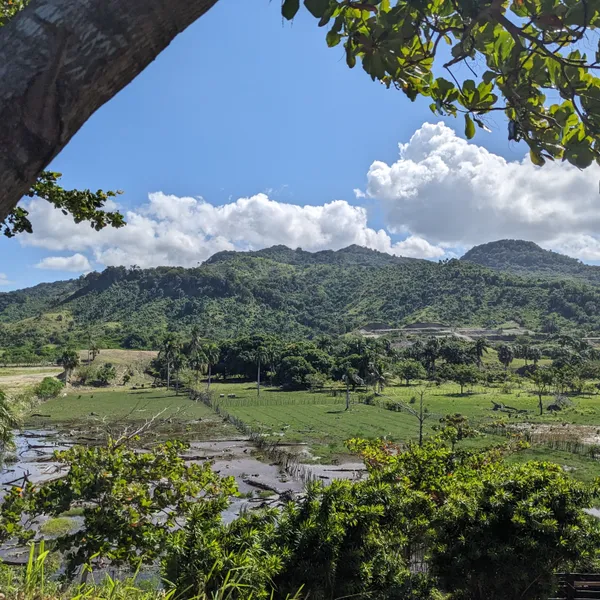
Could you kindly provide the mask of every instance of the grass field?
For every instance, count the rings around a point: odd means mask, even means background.
[[[45,377],[55,377],[61,373],[63,369],[59,367],[48,366],[46,367],[8,367],[0,368],[0,389],[10,395],[14,394],[18,394],[32,388],[40,382]]]
[[[103,421],[116,424],[130,424],[143,422],[162,412],[161,417],[162,424],[159,429],[161,433],[171,433],[176,437],[200,439],[209,439],[237,435],[233,427],[225,423],[209,408],[201,403],[191,401],[186,394],[176,395],[174,391],[162,389],[134,390],[125,389],[117,391],[109,388],[105,390],[88,391],[80,393],[75,391],[48,401],[36,407],[32,413],[45,416],[30,416],[25,420],[28,427],[52,426],[60,428],[69,427],[94,427]]]
[[[418,420],[408,413],[387,410],[378,405],[367,405],[359,402],[364,391],[352,393],[351,411],[345,411],[345,395],[343,390],[316,392],[284,392],[278,389],[265,387],[258,398],[255,385],[244,383],[214,383],[211,390],[223,409],[260,431],[270,439],[283,443],[306,443],[316,461],[327,463],[347,457],[344,442],[351,437],[386,438],[396,441],[416,440],[418,433]],[[160,432],[187,439],[215,439],[239,435],[230,424],[226,423],[204,404],[193,402],[184,394],[178,396],[163,389],[136,390],[108,388],[69,393],[38,406],[34,411],[45,417],[30,417],[26,424],[31,427],[46,426],[92,428],[104,419],[112,423],[130,423],[143,421],[164,410],[162,419],[170,422]],[[573,399],[573,406],[556,414],[538,415],[537,398],[526,382],[511,389],[476,387],[468,394],[460,395],[458,385],[450,384],[422,386],[418,383],[410,386],[399,385],[387,387],[377,402],[400,401],[416,409],[417,404],[411,404],[411,398],[418,396],[420,390],[425,389],[424,404],[430,414],[423,431],[430,435],[441,417],[449,413],[462,413],[480,428],[502,419],[509,424],[551,424],[559,428],[568,425],[577,436],[577,426],[597,426],[600,437],[600,396],[577,397]],[[568,466],[576,476],[588,480],[600,475],[600,461],[569,452],[553,450],[543,445],[536,445],[511,460],[544,459]],[[514,417],[492,410],[492,401],[529,411],[525,414]],[[504,437],[487,435],[467,443],[478,446],[503,441]],[[548,395],[543,404],[548,405],[553,399]]]
[[[316,461],[329,462],[333,459],[343,459],[346,454],[344,443],[350,437],[387,438],[396,441],[416,440],[418,436],[418,423],[416,418],[405,412],[393,412],[380,407],[356,403],[359,393],[352,394],[353,403],[350,411],[345,411],[345,398],[341,389],[335,397],[328,392],[284,392],[274,389],[264,389],[258,398],[255,386],[244,384],[214,384],[214,394],[226,396],[218,401],[226,411],[250,425],[263,430],[265,435],[283,442],[307,442]],[[510,393],[503,393],[501,389],[476,387],[472,393],[461,396],[457,384],[440,385],[425,388],[424,403],[431,416],[425,423],[424,434],[431,434],[442,416],[449,413],[460,413],[470,418],[476,426],[481,427],[503,418],[509,423],[541,423],[583,425],[600,425],[600,396],[575,398],[573,407],[554,415],[546,413],[540,417],[537,413],[537,398],[527,386],[516,388]],[[568,467],[580,478],[588,480],[600,476],[600,462],[569,452],[553,450],[543,446],[535,446],[511,459],[519,461],[532,459],[553,461]],[[421,385],[387,387],[381,400],[399,400],[410,406],[411,397],[417,396]],[[491,400],[530,412],[515,418],[507,418],[505,414],[493,411]],[[487,435],[468,443],[478,446],[502,442],[504,437]],[[234,392],[237,398],[226,398]],[[544,404],[549,404],[552,399],[547,397]]]
[[[493,348],[488,348],[487,352],[485,352],[482,359],[485,365],[504,368],[499,360],[497,351]],[[515,370],[525,365],[526,361],[521,358],[515,358],[510,365],[510,370]],[[541,366],[547,366],[552,364],[552,360],[548,358],[541,358],[537,364]],[[527,361],[528,364],[531,364],[531,361]]]

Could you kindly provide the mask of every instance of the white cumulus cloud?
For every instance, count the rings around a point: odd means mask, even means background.
[[[0,273],[0,287],[12,284],[12,283],[4,273]]]
[[[99,232],[92,232],[86,223],[77,224],[42,200],[34,199],[27,205],[35,233],[21,237],[22,243],[56,251],[88,252],[102,265],[137,265],[141,267],[165,265],[195,266],[218,251],[258,249],[278,244],[310,250],[336,249],[355,244],[394,254],[426,258],[438,258],[444,254],[444,249],[416,236],[409,236],[406,240],[395,243],[384,229],[375,230],[367,225],[367,209],[338,200],[317,206],[309,205],[302,206],[274,201],[264,194],[247,197],[219,206],[212,205],[201,198],[181,197],[157,192],[149,195],[149,200],[135,210],[126,212],[127,226],[118,230],[107,228]]]
[[[75,272],[83,273],[91,270],[91,266],[87,257],[79,253],[77,253],[71,256],[54,256],[46,257],[36,264],[36,267],[42,269]]]
[[[426,123],[404,144],[400,144],[400,158],[392,164],[374,161],[368,171],[366,195],[381,202],[389,231],[414,235],[441,246],[463,247],[503,238],[517,238],[530,240],[586,260],[600,260],[600,198],[599,191],[600,169],[596,164],[582,171],[566,163],[549,163],[541,168],[534,166],[527,157],[520,161],[509,161],[459,137],[443,123]]]

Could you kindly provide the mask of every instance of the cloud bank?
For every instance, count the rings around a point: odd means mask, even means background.
[[[86,256],[79,253],[77,253],[71,256],[52,256],[42,259],[36,266],[36,268],[52,270],[56,270],[74,272],[86,272],[91,270],[91,266]]]
[[[432,124],[426,123],[413,135],[408,143],[399,145],[400,158],[392,164],[379,161],[373,162],[367,174],[366,196],[379,200],[390,232],[417,235],[437,245],[464,247],[504,238],[532,240],[544,246],[587,260],[600,260],[600,196],[599,191],[600,169],[596,164],[582,171],[566,163],[549,163],[542,168],[533,165],[528,157],[519,162],[511,162],[459,137],[443,123]]]
[[[218,251],[259,249],[277,244],[308,250],[337,249],[354,244],[393,254],[419,258],[437,259],[453,255],[476,244],[504,238],[517,238],[534,241],[545,247],[588,261],[600,260],[600,168],[595,165],[583,171],[564,163],[551,163],[541,168],[534,166],[528,158],[511,162],[459,137],[443,123],[424,123],[407,142],[399,145],[399,158],[392,164],[375,160],[368,170],[365,190],[353,190],[358,201],[367,198],[381,214],[385,228],[375,229],[368,224],[367,208],[338,200],[315,206],[279,202],[262,193],[216,206],[199,197],[180,197],[159,192],[149,194],[147,201],[126,213],[127,226],[118,230],[109,228],[95,233],[85,223],[77,224],[43,200],[33,199],[27,204],[35,234],[20,237],[21,243],[55,252],[72,252],[70,256],[49,256],[36,265],[40,268],[77,272],[90,271],[92,259],[96,268],[119,265],[149,267],[164,265],[196,266]]]
[[[179,197],[158,192],[149,195],[149,201],[136,210],[126,212],[127,226],[121,229],[107,229],[93,233],[85,223],[77,224],[47,203],[38,199],[31,200],[28,207],[35,234],[22,238],[22,243],[54,251],[89,252],[100,265],[137,265],[141,267],[165,265],[195,266],[220,250],[257,249],[277,244],[309,250],[338,249],[354,243],[384,252],[412,257],[437,258],[444,255],[444,249],[416,236],[410,236],[401,242],[393,243],[388,233],[382,229],[376,230],[367,226],[367,210],[339,199],[320,206],[302,206],[274,201],[264,194],[259,194],[220,206],[215,206],[200,198]],[[67,259],[52,257],[38,264],[41,268],[61,268],[55,265],[67,266]],[[73,271],[77,261],[82,271],[88,268],[81,253],[68,258]]]

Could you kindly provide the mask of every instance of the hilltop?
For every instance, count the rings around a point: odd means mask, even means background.
[[[461,260],[500,270],[523,274],[556,277],[584,279],[594,283],[600,283],[600,267],[585,264],[574,258],[559,253],[544,249],[531,241],[504,239],[475,246],[464,255]]]
[[[579,280],[520,276],[482,266],[465,259],[439,262],[396,257],[355,246],[339,250],[313,253],[277,246],[256,252],[226,252],[217,254],[197,268],[163,267],[151,269],[112,267],[71,280],[0,294],[0,346],[13,346],[75,343],[84,346],[90,334],[104,347],[154,348],[167,330],[188,331],[197,324],[207,337],[222,338],[264,332],[290,337],[311,337],[320,333],[344,334],[374,322],[391,328],[422,321],[447,323],[453,326],[500,327],[509,321],[534,330],[544,330],[550,323],[569,330],[600,331],[600,288]]]

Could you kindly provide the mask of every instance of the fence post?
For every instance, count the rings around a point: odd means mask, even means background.
[[[567,574],[565,579],[566,599],[569,600],[575,600],[576,595],[575,594],[575,578],[571,573]]]

